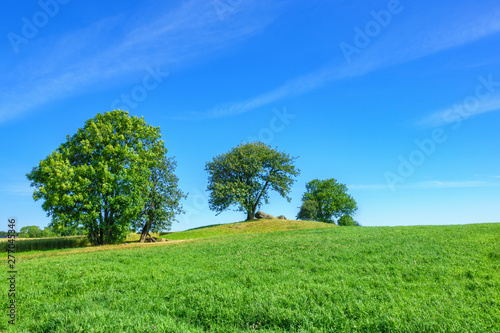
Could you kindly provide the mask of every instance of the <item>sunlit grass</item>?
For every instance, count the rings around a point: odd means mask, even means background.
[[[197,228],[185,231],[170,233],[160,237],[174,240],[179,239],[193,239],[213,237],[252,233],[264,233],[281,231],[328,228],[333,228],[338,227],[334,224],[311,221],[279,220],[280,219],[263,219],[247,222],[240,222]]]
[[[500,332],[500,223],[457,226],[430,226],[386,228],[344,227],[231,235],[178,243],[140,244],[134,248],[118,244],[114,250],[25,258],[18,263],[17,294],[18,315],[17,330],[25,332],[241,332],[257,330],[271,332]]]

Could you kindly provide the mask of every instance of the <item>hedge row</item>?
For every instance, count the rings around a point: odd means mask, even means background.
[[[25,238],[15,238],[15,252],[24,252],[38,250],[45,250],[67,248],[83,247],[90,244],[86,236],[79,236],[75,237],[74,236],[70,237],[42,238],[33,239]],[[8,247],[11,242],[7,241],[0,242],[0,247],[1,251],[7,251]],[[10,246],[12,249],[12,244]]]

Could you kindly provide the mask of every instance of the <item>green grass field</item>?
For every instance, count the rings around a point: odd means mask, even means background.
[[[237,234],[260,233],[295,230],[314,229],[338,227],[334,224],[311,221],[280,220],[276,219],[263,219],[249,222],[241,222],[217,225],[197,228],[181,232],[170,233],[162,236],[164,238],[171,240],[197,239],[202,238],[227,236]]]
[[[15,331],[26,332],[290,332],[500,332],[500,224],[478,224],[459,226],[380,227],[333,227],[259,233],[227,234],[228,225],[166,235],[167,239],[201,236],[195,241],[179,241],[132,246],[121,245],[90,252],[88,248],[44,252],[35,256],[27,256],[17,263],[17,322]],[[282,223],[271,221],[264,230],[272,229],[271,224]],[[2,325],[6,326],[7,317],[3,315]]]

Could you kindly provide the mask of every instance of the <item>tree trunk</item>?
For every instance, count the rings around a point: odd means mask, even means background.
[[[111,235],[111,220],[110,215],[107,209],[105,209],[105,214],[104,218],[105,224],[104,224],[106,229],[105,230],[104,235],[103,244],[107,244],[110,243]]]
[[[106,244],[104,242],[104,235],[102,227],[100,227],[99,230],[99,238],[98,245],[102,245]]]
[[[95,223],[91,222],[90,223],[88,230],[88,237],[92,245],[96,245],[98,236],[93,224]]]
[[[144,226],[142,230],[141,235],[139,242],[144,242],[146,238],[149,233],[149,230],[151,226],[151,221],[147,221]]]
[[[255,211],[251,210],[253,211],[247,211],[247,221],[254,220],[255,218]]]
[[[149,210],[147,210],[146,221],[142,230],[141,235],[139,242],[144,242],[146,238],[149,234],[149,232],[152,226],[153,222],[152,216],[154,211],[154,202],[151,202],[151,204]],[[152,199],[151,196],[150,199]]]

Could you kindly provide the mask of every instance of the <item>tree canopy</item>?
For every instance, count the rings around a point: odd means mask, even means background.
[[[44,234],[44,230],[42,230],[37,226],[25,226],[20,229],[19,233],[19,237],[22,238],[35,238],[48,237],[49,234],[50,236],[50,232],[48,229]]]
[[[348,215],[344,215],[339,218],[337,223],[338,223],[339,226],[359,226],[361,225],[350,216]]]
[[[210,193],[209,202],[210,208],[219,214],[234,205],[236,209],[247,213],[247,220],[255,219],[255,213],[262,203],[269,203],[269,191],[274,190],[289,201],[291,200],[288,196],[296,177],[301,172],[292,164],[296,158],[272,148],[261,142],[250,142],[252,143],[241,144],[224,154],[214,157],[212,161],[207,163],[205,169],[208,173],[208,189]]]
[[[325,222],[334,223],[335,220],[344,215],[351,216],[357,211],[357,205],[355,200],[347,192],[347,188],[344,184],[338,183],[335,179],[331,179],[321,180],[315,179],[306,184],[306,192],[303,194],[301,211],[309,207],[313,207],[315,203],[316,209],[313,214],[315,220]],[[313,203],[308,203],[308,201],[312,201]]]
[[[318,207],[316,201],[312,200],[305,200],[301,206],[300,209],[299,213],[297,215],[297,219],[300,220],[307,220],[312,221],[316,220],[316,214]]]
[[[67,226],[83,225],[88,231],[88,237],[93,244],[103,244],[114,243],[124,239],[130,227],[131,221],[136,220],[143,210],[150,194],[151,187],[150,180],[152,170],[164,161],[167,152],[158,127],[149,126],[142,118],[130,117],[126,111],[116,110],[99,115],[89,120],[72,136],[67,136],[67,141],[36,166],[27,176],[35,190],[33,196],[35,200],[44,200],[42,207],[52,219],[52,223]]]
[[[178,188],[178,178],[174,173],[176,165],[176,161],[171,158],[164,157],[157,166],[152,168],[149,180],[149,192],[143,209],[136,220],[133,221],[133,226],[136,230],[141,232],[140,242],[143,242],[149,232],[158,232],[164,230],[169,230],[177,214],[183,213],[182,206],[179,201],[187,196]]]

